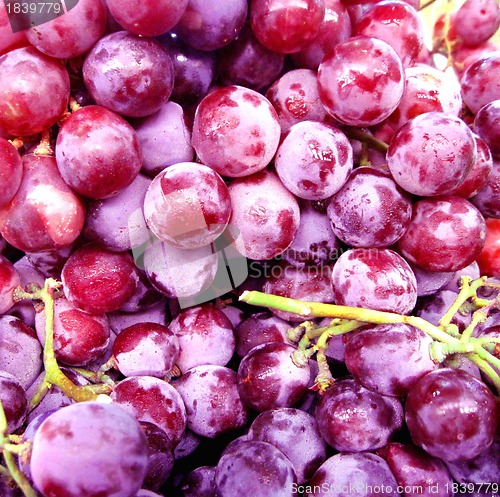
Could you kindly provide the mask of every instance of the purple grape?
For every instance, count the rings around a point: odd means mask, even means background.
[[[452,497],[453,481],[446,467],[442,461],[428,454],[420,448],[410,444],[390,443],[377,453],[386,460],[390,469],[395,477],[404,497],[418,497],[416,496],[428,497],[435,495],[439,497]]]
[[[148,376],[135,376],[120,381],[111,394],[113,401],[141,422],[151,422],[163,430],[170,441],[172,449],[178,444],[186,428],[186,410],[181,397],[175,388],[170,384],[160,379]]]
[[[485,221],[479,210],[466,200],[456,196],[444,196],[436,198],[425,198],[413,204],[413,215],[407,230],[398,242],[398,248],[406,259],[422,268],[427,270],[451,272],[462,269],[472,263],[480,253],[484,245],[486,233]]]
[[[223,434],[233,432],[245,426],[248,420],[248,412],[241,400],[238,392],[236,372],[224,366],[210,365],[192,367],[179,378],[173,381],[173,385],[180,394],[186,407],[187,417],[187,427],[193,432],[203,437],[214,438]]]
[[[388,443],[393,435],[402,427],[404,419],[403,407],[398,399],[381,395],[365,388],[353,379],[344,379],[333,384],[320,399],[315,410],[315,416],[320,434],[330,446],[339,451],[355,452],[372,451],[382,447]]]
[[[464,180],[471,169],[474,161],[476,148],[472,133],[463,120],[452,115],[441,112],[426,112],[415,117],[406,122],[398,131],[390,143],[387,155],[387,163],[394,179],[403,189],[415,195],[426,196],[446,195],[455,190]]]
[[[383,122],[397,107],[404,92],[404,71],[400,58],[390,45],[380,39],[361,36],[356,36],[336,45],[332,51],[326,54],[318,69],[319,95],[328,112],[336,119],[345,124],[353,126],[370,126]]]
[[[215,470],[215,466],[201,466],[191,471],[187,474],[179,488],[180,497],[216,497]]]
[[[472,263],[465,267],[455,272],[453,279],[441,290],[449,290],[454,292],[458,294],[460,290],[461,278],[464,276],[468,276],[472,280],[478,279],[480,276],[480,272],[479,267],[476,261],[473,261]]]
[[[194,151],[191,145],[191,131],[186,122],[186,117],[183,109],[178,103],[168,101],[156,113],[136,121],[134,124],[142,154],[142,172],[149,176],[154,177],[168,166],[183,162],[191,162],[194,158]]]
[[[489,147],[493,157],[500,155],[500,151],[498,125],[500,121],[500,99],[488,103],[479,109],[474,120],[474,130],[486,143]]]
[[[80,109],[75,112],[65,121],[58,134],[56,146],[56,155],[57,165],[64,181],[74,190],[81,195],[94,199],[101,199],[114,196],[121,190],[132,183],[139,173],[141,166],[141,155],[137,136],[133,128],[121,117],[115,113],[101,106],[91,105]],[[106,142],[106,147],[100,146],[102,142]]]
[[[300,198],[311,200],[320,200],[328,198],[340,190],[347,180],[353,166],[352,148],[348,139],[344,133],[338,129],[325,124],[312,121],[303,121],[292,126],[280,144],[275,157],[275,168],[280,179],[287,189]]]
[[[263,169],[269,164],[277,149],[280,136],[280,129],[276,113],[270,102],[260,94],[252,90],[234,85],[213,90],[200,103],[197,108],[194,120],[192,134],[192,143],[201,162],[215,170],[223,176],[236,177],[247,176]],[[243,137],[245,145],[241,146]]]
[[[229,362],[235,351],[235,338],[231,322],[220,309],[211,304],[207,304],[190,308],[182,311],[173,319],[169,326],[169,330],[176,338],[179,344],[180,352],[176,364],[183,373],[196,366],[207,365],[215,365],[224,366]]]
[[[470,198],[471,203],[476,206],[485,218],[493,218],[500,219],[500,201],[498,197],[498,192],[500,188],[500,160],[496,159],[492,161],[492,168],[490,174],[486,176],[486,181],[482,188],[478,191],[476,195]]]
[[[113,345],[113,356],[119,371],[126,377],[135,376],[152,376],[160,378],[166,377],[175,365],[179,356],[179,342],[176,336],[165,326],[153,323],[138,323],[123,330],[119,333]]]
[[[316,302],[333,302],[334,298],[334,293],[332,289],[332,270],[330,266],[307,266],[303,268],[299,268],[282,263],[278,266],[274,267],[271,276],[267,278],[263,289],[264,293],[272,294],[300,300]],[[276,309],[272,309],[273,313],[282,319],[292,322],[300,322],[304,320],[303,316]]]
[[[5,371],[0,370],[0,401],[3,407],[7,423],[7,433],[13,433],[22,426],[26,418],[28,411],[28,401],[26,392],[15,376]]]
[[[336,304],[407,314],[413,309],[416,303],[417,295],[416,278],[407,262],[398,254],[392,250],[386,249],[368,249],[360,248],[346,251],[339,258],[333,267],[332,276],[333,297]]]
[[[0,171],[0,185],[1,189],[0,196],[0,207],[2,207],[9,203],[14,197],[18,190],[21,184],[23,173],[22,160],[20,155],[16,148],[7,140],[3,138],[0,138],[0,157],[3,165]]]
[[[360,497],[395,497],[399,495],[397,491],[397,482],[385,461],[380,457],[372,453],[350,454],[340,453],[329,458],[319,468],[308,485],[303,485],[308,497],[328,496],[341,497],[354,494]]]
[[[423,269],[411,263],[410,266],[415,275],[417,283],[417,293],[418,297],[429,296],[446,287],[455,279],[456,272],[431,271]]]
[[[146,473],[148,459],[146,438],[138,422],[118,405],[93,402],[84,402],[65,407],[49,416],[40,426],[34,437],[30,467],[33,480],[36,486],[45,496],[58,497],[67,497],[71,496],[90,497],[101,495],[116,497],[135,494],[140,488]]]
[[[86,56],[83,68],[83,76],[85,85],[93,99],[100,105],[108,108],[121,115],[135,117],[142,117],[150,115],[158,111],[169,98],[173,89],[174,79],[173,63],[167,50],[157,41],[151,38],[141,38],[125,31],[108,34],[100,39]]]
[[[290,343],[287,336],[287,332],[291,327],[290,323],[274,315],[270,312],[261,312],[244,318],[235,328],[236,350],[237,355],[242,358],[250,352],[250,350],[259,345],[266,343],[275,342]]]
[[[290,246],[296,235],[300,220],[300,209],[296,199],[283,185],[276,174],[270,171],[264,170],[247,177],[238,179],[232,182],[229,187],[233,210],[231,223],[239,232],[239,236],[236,240],[236,247],[241,254],[250,259],[259,260],[266,260],[274,258],[282,253]]]
[[[471,46],[476,46],[485,42],[493,36],[500,26],[500,8],[496,0],[466,0],[458,10],[455,17],[454,25],[457,37],[466,45]]]
[[[132,325],[145,322],[150,322],[165,326],[168,320],[167,317],[166,301],[162,301],[151,307],[132,313],[120,311],[116,311],[107,313],[111,329],[115,334],[119,334],[123,330]]]
[[[294,493],[293,489],[296,484],[296,477],[292,463],[281,451],[269,443],[260,441],[244,441],[226,450],[216,466],[215,479],[218,497],[247,497],[251,495],[255,497],[292,497]]]
[[[311,375],[310,366],[300,367],[296,366],[292,360],[291,354],[297,349],[293,346],[285,343],[273,342],[254,347],[241,361],[238,370],[238,389],[242,400],[247,406],[256,411],[261,412],[278,407],[291,407],[303,397],[307,390]]]
[[[241,30],[245,22],[248,8],[246,0],[235,0],[229,3],[225,2],[214,2],[209,4],[203,0],[189,0],[186,10],[178,23],[175,27],[175,32],[188,44],[195,49],[207,51],[215,50],[223,47],[235,39]]]
[[[309,480],[318,468],[326,460],[326,444],[319,433],[315,417],[301,410],[292,408],[278,408],[261,413],[253,422],[248,433],[248,440],[261,441],[270,443],[283,452],[293,464],[299,485]]]
[[[296,69],[287,72],[274,82],[266,92],[266,96],[269,100],[275,109],[277,114],[282,133],[287,132],[293,125],[306,120],[322,122],[327,118],[327,113],[320,100],[318,89],[317,75],[314,71],[306,69]]]
[[[180,441],[174,450],[174,455],[176,460],[184,458],[192,454],[199,446],[201,442],[201,437],[195,434],[190,430],[186,428],[185,432],[182,436]]]
[[[433,341],[426,333],[412,326],[403,324],[386,324],[359,331],[356,335],[349,339],[345,347],[345,360],[347,368],[357,381],[367,388],[383,395],[398,396],[405,396],[413,385],[423,376],[437,367],[430,355],[430,347]],[[386,362],[388,356],[392,357],[390,363]]]
[[[411,218],[412,208],[410,196],[396,184],[390,176],[379,170],[372,167],[362,167],[354,170],[340,190],[329,201],[327,212],[333,231],[338,238],[352,247],[387,247],[393,244],[402,236],[409,224]]]
[[[119,310],[128,313],[136,313],[147,310],[160,304],[166,305],[166,300],[164,296],[154,289],[145,272],[137,269],[138,274],[138,278],[136,291],[133,296],[122,305]]]
[[[494,394],[479,380],[461,370],[445,368],[429,373],[419,380],[410,390],[405,404],[406,420],[413,442],[432,455],[449,462],[472,459],[476,457],[493,443],[495,437],[497,418],[497,408]]]

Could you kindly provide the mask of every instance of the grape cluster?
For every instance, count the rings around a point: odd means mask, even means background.
[[[397,497],[500,497],[500,22],[499,0],[79,0],[54,19],[39,23],[41,12],[14,10],[14,2],[0,2],[0,497]],[[16,21],[31,27],[17,32]]]

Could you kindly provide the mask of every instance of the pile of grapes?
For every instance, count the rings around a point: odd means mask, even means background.
[[[0,497],[459,497],[496,497],[500,496],[500,48],[495,44],[500,24],[499,0],[279,0],[81,0],[44,19],[49,3],[4,0],[0,10]]]

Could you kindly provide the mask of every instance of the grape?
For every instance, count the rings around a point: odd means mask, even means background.
[[[358,35],[371,37],[383,40],[393,47],[400,58],[405,67],[409,67],[413,65],[424,45],[424,31],[423,22],[416,9],[415,9],[407,3],[401,0],[385,0],[381,2],[378,2],[361,17],[357,22],[354,28],[354,34]]]
[[[257,497],[290,497],[294,495],[293,489],[296,483],[296,476],[291,462],[282,452],[272,445],[266,442],[256,441],[246,441],[234,446],[221,457],[215,469],[215,478],[217,495],[221,497],[246,497],[250,495]]]
[[[26,38],[25,31],[18,31],[14,32],[10,23],[6,5],[3,1],[0,4],[0,56],[14,49],[25,46],[29,44]]]
[[[468,201],[459,197],[451,196],[442,196],[444,197],[423,199],[414,204],[412,219],[406,232],[398,241],[398,247],[405,258],[424,269],[436,271],[455,271],[466,267],[476,259],[484,245],[486,230],[484,219],[478,210]]]
[[[44,252],[26,253],[26,257],[35,268],[45,277],[51,277],[55,279],[60,279],[60,275],[63,267],[70,255],[80,244],[80,238],[74,243],[66,246],[60,249],[57,249]]]
[[[246,24],[235,40],[219,51],[217,61],[217,70],[222,83],[226,86],[233,85],[240,85],[255,90],[259,90],[268,86],[274,82],[283,70],[285,60],[285,56],[271,51],[262,45],[255,37],[249,24]]]
[[[275,266],[271,275],[266,282],[263,289],[264,293],[272,294],[295,299],[303,300],[309,302],[332,302],[334,299],[331,282],[332,274],[331,266],[307,266],[303,268],[299,268],[282,263],[278,266]],[[304,320],[302,316],[288,312],[272,308],[272,312],[282,319],[292,322],[300,322]]]
[[[18,151],[10,142],[3,138],[0,138],[0,159],[2,163],[2,167],[0,170],[0,207],[2,207],[9,203],[14,197],[18,190],[21,184],[23,173],[22,159]]]
[[[399,254],[389,249],[368,249],[360,248],[346,251],[339,258],[333,267],[332,276],[333,297],[336,304],[407,314],[415,307],[417,295],[416,279],[409,265]]]
[[[167,316],[166,301],[161,301],[158,303],[151,307],[131,313],[120,311],[114,311],[107,314],[108,316],[109,322],[111,329],[115,334],[119,334],[124,329],[135,324],[147,322],[151,322],[162,325],[167,325]]]
[[[158,490],[167,480],[173,468],[174,462],[174,454],[169,440],[165,432],[153,423],[146,422],[142,422],[141,426],[147,438],[148,446],[148,463],[146,475],[142,487],[153,490]]]
[[[203,437],[214,438],[226,433],[235,431],[246,425],[248,418],[248,412],[240,398],[237,385],[237,374],[231,369],[216,365],[201,365],[189,369],[179,378],[173,381],[173,385],[181,396],[186,407],[187,417],[187,427],[193,432]]]
[[[188,44],[195,49],[207,51],[215,50],[221,48],[229,43],[237,37],[245,22],[248,8],[246,0],[234,0],[230,3],[217,1],[209,4],[203,0],[189,0],[186,10],[179,22],[175,27],[175,32]]]
[[[149,234],[142,210],[147,189],[152,181],[139,173],[130,184],[122,189],[114,196],[107,198],[88,202],[84,231],[85,236],[92,241],[111,251],[122,252],[138,247],[149,241]]]
[[[259,345],[266,343],[275,342],[290,343],[287,336],[287,332],[292,326],[287,322],[269,312],[261,312],[247,317],[240,322],[235,328],[236,350],[237,355],[242,358],[250,352],[250,350]]]
[[[202,163],[214,169],[223,176],[236,177],[247,176],[263,169],[269,164],[277,149],[280,136],[280,129],[275,110],[267,99],[255,91],[234,85],[213,90],[201,101],[197,108],[194,120],[192,134],[192,143]],[[242,137],[245,137],[245,144],[242,148]]]
[[[452,193],[465,198],[470,198],[476,196],[481,192],[481,194],[477,199],[478,204],[481,205],[481,200],[484,199],[487,205],[488,189],[495,189],[491,186],[495,172],[493,172],[494,164],[490,150],[487,144],[477,135],[473,133],[473,137],[476,144],[476,156],[471,169],[463,181]],[[482,212],[481,206],[476,205],[479,209]],[[487,212],[483,213],[487,216]]]
[[[500,26],[500,8],[496,0],[466,0],[458,10],[455,17],[455,28],[457,36],[465,45],[476,46],[485,42],[494,35]]]
[[[399,485],[403,490],[404,497],[411,497],[436,495],[440,497],[451,497],[453,485],[453,481],[446,467],[442,461],[431,456],[418,447],[410,444],[390,443],[384,448],[378,451],[378,455],[382,456],[387,462]]]
[[[201,442],[201,438],[188,429],[187,428],[182,436],[180,441],[174,450],[174,455],[176,460],[184,458],[192,454],[199,446]]]
[[[83,204],[64,181],[58,171],[55,158],[51,156],[24,154],[23,159],[23,175],[20,187],[12,201],[0,210],[0,231],[3,237],[12,245],[18,249],[27,252],[49,251],[66,247],[75,241],[80,234],[84,224],[85,212]]]
[[[273,342],[254,347],[241,361],[238,370],[238,388],[241,398],[245,405],[256,411],[261,412],[278,407],[290,407],[300,400],[306,392],[311,374],[310,366],[299,367],[292,361],[291,354],[296,350],[294,346],[285,343]]]
[[[180,497],[216,497],[215,471],[215,467],[211,466],[201,466],[189,472],[184,479],[181,486],[179,487]]]
[[[492,41],[490,40],[475,47],[469,47],[460,43],[454,51],[453,54],[455,62],[454,71],[460,79],[462,77],[466,70],[474,63],[478,60],[488,55],[489,53],[494,52],[500,48]]]
[[[482,179],[486,181],[481,189],[470,200],[480,211],[485,218],[500,218],[500,202],[498,197],[498,193],[500,186],[500,160],[494,159],[492,162],[492,167],[489,176],[484,174]]]
[[[54,303],[54,350],[55,356],[61,363],[72,366],[84,366],[101,358],[108,347],[110,338],[110,330],[106,314],[89,314],[81,310],[64,298],[57,298]],[[39,340],[43,344],[45,340],[46,315],[44,310],[36,314],[36,329]]]
[[[167,32],[177,24],[184,13],[188,4],[188,0],[175,1],[171,0],[151,1],[152,2],[121,0],[106,0],[109,10],[118,23],[125,29],[133,34],[148,37],[157,36]]]
[[[45,497],[92,497],[100,494],[110,497],[133,496],[140,488],[146,472],[147,464],[147,451],[146,438],[138,422],[118,405],[93,402],[85,402],[68,406],[51,415],[41,424],[34,437],[30,468],[35,485]]]
[[[216,63],[214,52],[209,52],[195,49],[184,43],[173,31],[159,38],[162,44],[166,46],[170,52],[174,68],[174,87],[171,96],[172,100],[181,104],[188,103],[198,103],[209,91],[211,85],[215,77]]]
[[[213,282],[217,272],[218,258],[210,246],[187,250],[174,247],[157,241],[147,247],[144,254],[138,254],[144,256],[143,262],[146,273],[153,287],[163,294],[170,298],[187,298],[195,296],[208,289]]]
[[[42,349],[34,330],[17,317],[8,315],[0,316],[0,370],[8,373],[14,376],[19,382],[23,389],[27,389],[36,379],[42,369]]]
[[[6,313],[8,311],[14,306],[12,291],[21,284],[19,273],[11,262],[5,257],[0,255],[0,314]]]
[[[149,176],[154,177],[167,167],[180,162],[191,162],[194,157],[194,151],[191,145],[191,132],[185,121],[185,115],[181,106],[174,102],[166,102],[157,113],[139,120],[134,124],[142,154],[142,172]]]
[[[74,6],[63,15],[49,21],[26,30],[26,36],[29,42],[44,54],[61,59],[75,58],[87,52],[104,34],[106,27],[106,11],[102,2],[91,0],[79,0]]]
[[[142,311],[146,311],[151,308],[156,306],[158,304],[166,305],[166,301],[163,295],[155,289],[154,289],[145,272],[138,269],[138,277],[136,290],[133,296],[129,299],[120,307],[120,311],[131,313],[138,313]]]
[[[286,188],[295,195],[301,198],[311,200],[320,200],[328,198],[340,190],[347,180],[353,166],[352,148],[348,139],[342,131],[328,125],[312,121],[304,121],[291,126],[276,152],[275,165],[277,174]]]
[[[465,123],[460,119],[454,116],[440,112],[429,112],[416,116],[400,128],[390,143],[387,155],[387,163],[395,181],[408,192],[422,196],[431,196],[448,194],[462,183],[472,167],[475,156],[475,145],[472,133]]]
[[[420,297],[431,295],[451,284],[455,278],[456,272],[429,271],[418,267],[413,264],[410,264],[411,269],[415,275],[417,283],[417,296]]]
[[[4,409],[7,425],[7,433],[13,433],[23,425],[28,411],[28,401],[26,393],[20,382],[11,374],[5,371],[0,371],[0,401]]]
[[[396,242],[406,230],[411,219],[412,207],[410,196],[396,184],[390,176],[379,170],[372,167],[363,167],[354,170],[340,190],[332,196],[328,205],[327,212],[334,234],[341,240],[352,247],[386,247]]]
[[[224,366],[230,361],[235,349],[235,339],[232,324],[220,309],[211,304],[207,304],[190,308],[182,311],[173,319],[169,326],[169,330],[177,338],[180,348],[180,354],[175,363],[183,373],[196,366],[207,365],[217,365]]]
[[[304,49],[318,34],[325,12],[324,0],[307,0],[299,2],[275,0],[250,0],[250,22],[256,38],[268,49],[278,53],[293,53]]]
[[[308,497],[315,497],[323,495],[338,497],[355,494],[361,497],[395,497],[399,495],[397,491],[397,483],[386,462],[380,457],[372,453],[350,454],[340,453],[329,458],[319,468],[309,483],[305,487]]]
[[[500,267],[499,263],[500,259],[500,245],[499,241],[500,237],[500,220],[492,219],[487,219],[486,224],[487,228],[485,245],[478,257],[477,262],[481,270],[481,274],[492,276],[500,276]]]
[[[26,136],[36,134],[48,129],[60,119],[65,111],[68,104],[70,92],[70,83],[68,73],[62,62],[53,59],[41,53],[35,47],[27,47],[13,50],[0,57],[0,72],[2,76],[0,87],[0,128],[10,135],[19,136]]]
[[[347,368],[357,381],[365,387],[382,395],[397,396],[405,396],[413,385],[423,376],[437,368],[430,355],[431,338],[421,330],[412,326],[403,324],[386,324],[359,331],[356,335],[349,339],[345,347],[345,360]],[[392,359],[388,365],[387,361],[389,355]]]
[[[56,154],[57,164],[63,178],[68,185],[79,194],[94,199],[102,199],[116,195],[121,190],[132,183],[140,171],[141,165],[141,155],[137,136],[134,130],[124,119],[113,112],[100,106],[88,106],[80,109],[72,114],[64,123],[58,135],[56,147]],[[100,144],[107,143],[105,148]]]
[[[404,73],[401,61],[392,47],[382,40],[363,36],[355,36],[335,46],[333,50],[325,56],[318,69],[319,95],[328,112],[336,119],[345,124],[356,126],[370,126],[380,123],[385,119],[397,108],[404,91]]]
[[[177,338],[167,327],[154,323],[143,322],[130,326],[119,332],[113,345],[113,356],[118,370],[126,377],[135,376],[152,376],[160,378],[166,377],[175,365],[179,356],[179,342]]]
[[[324,56],[335,47],[335,45],[348,39],[352,33],[351,21],[345,6],[340,0],[324,0],[325,8],[325,12],[323,20],[320,25],[318,35],[301,50],[292,54],[291,57],[296,66],[312,69],[317,69]]]
[[[275,109],[277,114],[282,133],[287,132],[293,125],[306,120],[313,121],[323,121],[327,118],[327,113],[320,100],[318,90],[317,75],[314,71],[307,69],[295,69],[285,73],[270,86],[266,93],[267,97]]]
[[[283,185],[275,173],[265,170],[244,178],[233,181],[229,186],[233,210],[231,225],[238,229],[240,235],[236,241],[236,246],[239,252],[248,258],[258,260],[268,260],[281,254],[290,246],[297,232],[300,219],[300,210],[297,200]]]
[[[332,385],[320,399],[315,410],[315,416],[320,433],[327,443],[338,451],[356,452],[371,451],[385,446],[396,431],[402,427],[404,419],[403,407],[398,399],[381,395],[365,388],[353,379],[343,379]]]
[[[172,61],[168,52],[159,42],[151,38],[141,38],[124,31],[109,34],[99,40],[85,58],[83,69],[83,74],[85,85],[94,100],[99,104],[121,115],[135,117],[142,117],[150,115],[158,111],[169,98],[172,91],[174,74]]]
[[[455,461],[472,459],[488,448],[495,438],[497,409],[494,394],[479,380],[461,370],[444,368],[429,373],[418,381],[410,390],[405,404],[406,420],[413,441],[428,453],[445,461]]]
[[[303,267],[307,265],[317,266],[326,264],[336,259],[341,249],[340,242],[333,233],[329,219],[325,214],[316,210],[310,202],[300,202],[300,221],[297,233],[291,244],[281,256],[289,263],[297,267]]]
[[[171,165],[154,178],[145,196],[144,205],[144,215],[148,226],[157,237],[168,244],[180,248],[192,249],[206,246],[213,242],[225,229],[231,216],[231,201],[228,188],[218,173],[205,165],[189,162]]]
[[[175,388],[170,384],[160,379],[148,376],[137,376],[128,378],[119,382],[111,394],[113,401],[141,422],[151,422],[163,430],[169,439],[172,449],[178,444],[186,428],[186,410],[181,397]]]
[[[260,413],[250,427],[248,434],[248,440],[262,441],[270,443],[283,452],[293,464],[297,479],[299,484],[309,480],[317,469],[326,460],[326,444],[319,434],[315,418],[311,415],[298,409],[290,408],[278,408]]]
[[[421,64],[411,67],[405,69],[405,89],[401,100],[398,106],[388,119],[388,122],[396,131],[407,122],[418,115],[430,112],[442,112],[458,116],[462,107],[462,103],[461,88],[458,80],[448,73],[439,70],[427,64]]]
[[[97,314],[109,312],[119,309],[134,293],[137,286],[137,272],[131,256],[126,252],[112,253],[93,244],[87,244],[75,251],[66,262],[61,275],[66,297],[69,301],[84,311]]]
[[[454,292],[457,294],[459,293],[461,284],[461,279],[463,276],[467,276],[474,280],[479,278],[481,274],[479,268],[477,261],[473,261],[471,264],[455,272],[453,279],[441,290],[449,290]]]

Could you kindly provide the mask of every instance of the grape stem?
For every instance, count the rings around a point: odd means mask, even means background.
[[[359,141],[371,148],[385,154],[388,149],[388,144],[376,138],[369,133],[362,130],[363,129],[355,128],[348,127],[343,129],[344,134],[345,133],[348,138],[354,139]]]
[[[61,370],[55,357],[54,348],[54,297],[61,287],[61,283],[49,277],[45,282],[44,288],[31,288],[32,292],[26,292],[22,287],[18,287],[14,292],[13,296],[15,301],[19,301],[25,299],[38,300],[43,302],[45,311],[45,339],[43,355],[43,360],[45,371],[45,375],[44,382],[58,387],[66,395],[70,398],[78,402],[97,400],[99,394],[92,391],[82,386],[75,385]]]
[[[359,326],[359,322],[375,324],[407,324],[415,327],[426,333],[434,340],[442,345],[449,344],[449,350],[459,350],[470,360],[478,366],[480,370],[489,377],[500,395],[500,376],[492,366],[499,367],[500,361],[483,347],[481,342],[473,342],[471,337],[467,343],[463,342],[457,337],[451,335],[444,330],[417,316],[402,315],[394,313],[339,305],[314,302],[306,302],[256,291],[245,291],[240,295],[240,300],[251,305],[261,306],[294,313],[307,319],[323,317],[338,318],[356,322],[354,329]],[[324,330],[317,341],[328,339],[329,332]],[[446,355],[446,349],[442,349],[443,353],[437,362],[441,362]]]

